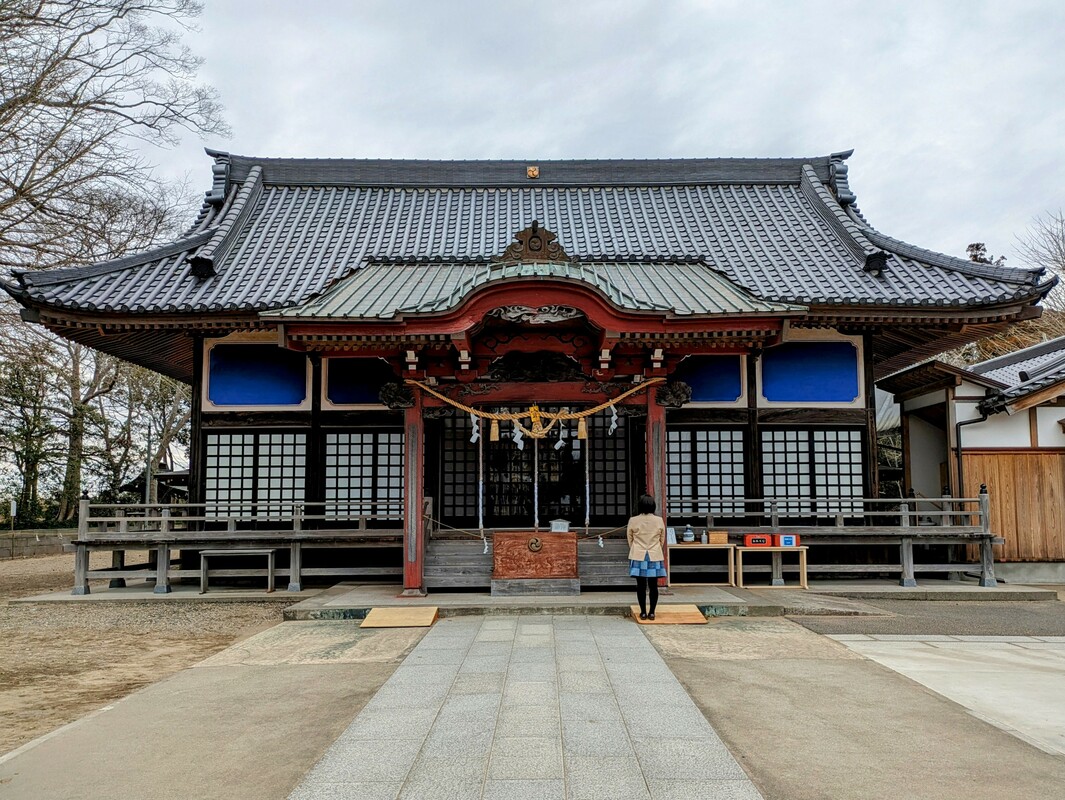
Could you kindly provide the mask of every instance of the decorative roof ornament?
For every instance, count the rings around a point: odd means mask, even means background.
[[[583,312],[578,309],[561,305],[549,305],[536,308],[522,305],[516,305],[497,308],[489,312],[487,316],[497,317],[509,322],[522,323],[536,325],[548,324],[566,321],[584,316]]]
[[[515,241],[509,245],[503,254],[493,259],[494,262],[533,261],[547,262],[554,261],[570,261],[571,259],[558,242],[556,234],[546,229],[540,227],[538,221],[533,221],[531,226],[515,234]]]
[[[829,163],[830,185],[837,199],[841,206],[853,205],[856,201],[856,195],[851,191],[848,181],[848,174],[849,168],[845,161],[854,152],[853,149],[831,154]]]
[[[219,207],[224,203],[229,185],[230,163],[230,155],[226,152],[205,148],[208,155],[216,160],[212,167],[212,188],[205,193],[205,202],[212,205]]]
[[[888,262],[888,254],[884,251],[875,251],[867,254],[863,268],[865,272],[875,277],[880,277],[885,270]]]

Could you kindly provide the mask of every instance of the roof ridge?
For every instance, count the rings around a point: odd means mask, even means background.
[[[946,269],[977,277],[1019,284],[1038,285],[1038,279],[1046,270],[1042,268],[1017,268],[984,264],[922,248],[884,234],[869,226],[864,229],[864,233],[868,240],[880,247],[903,257],[916,261],[920,261]]]
[[[799,186],[815,210],[839,236],[841,240],[855,258],[858,266],[864,266],[866,258],[876,250],[862,234],[861,230],[845,213],[839,203],[824,184],[819,181],[816,174],[809,165],[804,165]]]
[[[971,365],[968,368],[981,374],[1003,367],[1010,366],[1037,356],[1065,349],[1065,336],[1060,336],[999,356]]]
[[[1019,375],[1022,379],[1021,384],[1046,377],[1050,373],[1060,369],[1065,365],[1065,352],[1057,357],[1038,367],[1033,371],[1020,370]]]
[[[130,267],[166,258],[199,246],[210,239],[213,232],[213,227],[153,249],[112,260],[99,262],[85,266],[36,271],[28,270],[13,273],[24,287],[34,287],[51,285],[65,282],[70,280],[96,277]]]
[[[265,183],[285,185],[347,185],[431,188],[489,188],[507,186],[582,186],[697,185],[718,183],[751,184],[798,183],[801,166],[808,164],[815,166],[819,180],[846,188],[846,170],[841,161],[849,152],[814,157],[611,159],[371,159],[271,158],[238,155],[208,149],[214,160],[215,183],[208,197],[216,199],[219,193],[218,181],[223,174],[227,185],[243,180],[253,166],[261,166]],[[529,167],[537,167],[535,178]]]
[[[262,168],[257,166],[250,170],[230,208],[220,219],[209,241],[198,252],[185,259],[190,263],[192,272],[198,278],[207,278],[217,274],[216,265],[225,255],[232,245],[233,235],[241,230],[262,191]]]

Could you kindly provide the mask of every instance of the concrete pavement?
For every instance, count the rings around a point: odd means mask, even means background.
[[[1038,800],[1061,797],[1065,779],[1065,758],[1049,754],[975,716],[965,707],[837,642],[782,619],[717,619],[704,626],[645,629],[645,633],[768,800],[873,800],[902,797],[912,800]],[[1021,670],[1018,663],[1011,679],[1016,684],[1030,683],[1037,692],[1042,675]],[[1043,682],[1044,697],[1058,689]],[[971,668],[974,662],[956,665],[963,670]]]
[[[1030,636],[869,635],[841,634],[832,637],[852,650],[889,668],[956,702],[981,719],[1049,753],[1065,756],[1065,636],[1034,637]]]
[[[277,625],[165,680],[135,693],[0,758],[0,798],[15,800],[91,800],[121,796],[167,800],[222,798],[229,800],[283,800],[423,635],[421,630],[360,631],[349,623],[307,623]]]

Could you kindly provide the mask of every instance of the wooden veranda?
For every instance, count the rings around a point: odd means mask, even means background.
[[[422,569],[437,570],[428,588],[472,588],[486,584],[491,574],[491,542],[497,530],[459,531],[444,529],[434,522],[432,498],[424,498],[418,535],[411,537],[402,526],[406,517],[402,501],[352,503],[343,514],[308,513],[314,509],[305,503],[273,503],[256,517],[230,504],[95,504],[81,500],[78,537],[69,547],[75,552],[74,595],[89,594],[89,580],[109,579],[114,587],[129,579],[153,580],[156,594],[169,593],[172,579],[199,579],[202,571],[173,561],[174,554],[193,554],[205,549],[239,551],[269,549],[288,554],[275,574],[286,579],[288,591],[302,591],[304,580],[313,577],[388,579],[394,575],[399,586],[412,551],[434,541],[441,544]],[[852,498],[677,498],[668,502],[667,524],[674,527],[693,525],[726,532],[737,543],[746,533],[795,534],[816,553],[808,568],[811,573],[864,574],[898,573],[901,586],[916,586],[916,573],[979,573],[979,586],[996,586],[992,545],[1003,543],[992,531],[989,496],[985,489],[975,498],[914,499]],[[588,573],[585,585],[615,585],[628,582],[624,567],[623,529],[588,528],[580,568]],[[385,558],[357,564],[339,559],[326,565],[304,566],[306,551],[348,549],[385,554]],[[843,563],[824,558],[830,546],[868,554],[868,560]],[[262,567],[211,570],[214,577],[251,577],[267,575]],[[915,560],[915,550],[938,545],[948,546],[947,560]],[[113,553],[110,568],[90,570],[88,557],[93,550]],[[719,565],[686,563],[683,571],[712,573],[721,569]],[[129,552],[147,552],[147,561],[136,565],[126,563]],[[968,544],[978,547],[979,563],[964,561]],[[779,566],[773,566],[773,581],[779,581]],[[454,576],[448,578],[449,562],[455,564]],[[897,552],[897,559],[878,555]]]

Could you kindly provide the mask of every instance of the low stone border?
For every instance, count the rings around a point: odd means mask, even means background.
[[[61,554],[63,550],[63,545],[77,535],[76,530],[52,529],[6,532],[0,532],[0,561],[21,558]]]

